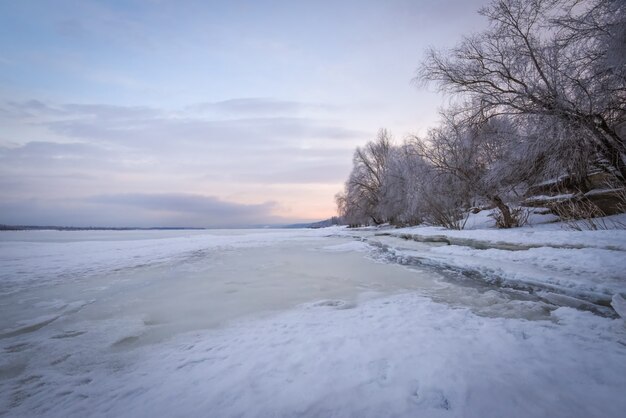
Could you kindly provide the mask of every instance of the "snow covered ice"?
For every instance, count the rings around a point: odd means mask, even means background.
[[[600,315],[561,302],[587,292],[605,295],[625,293],[624,259],[619,237],[597,234],[596,247],[566,248],[542,247],[546,237],[520,232],[528,244],[533,238],[537,246],[523,251],[483,250],[433,243],[410,242],[394,236],[375,236],[375,232],[332,228],[319,230],[59,232],[51,231],[9,232],[0,236],[0,416],[78,416],[353,417],[410,416],[441,417],[621,417],[626,409],[626,331],[625,322],[606,306]],[[534,279],[542,279],[540,272],[549,269],[562,281],[553,281],[553,299],[514,287],[501,287],[487,279],[465,279],[452,266],[472,267],[470,261],[479,256],[491,261],[503,277],[529,279],[528,269],[512,274],[512,266],[534,263]],[[576,258],[597,259],[596,264],[576,264]],[[413,263],[414,258],[433,262]],[[552,233],[552,240],[566,239]]]

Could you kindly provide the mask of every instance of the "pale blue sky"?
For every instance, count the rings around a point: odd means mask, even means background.
[[[297,221],[329,217],[334,213],[334,196],[349,173],[353,148],[373,138],[380,127],[389,128],[399,142],[406,134],[423,132],[434,123],[443,98],[410,82],[427,46],[446,47],[486,24],[476,13],[483,1],[184,1],[0,0],[0,194],[0,224],[153,225],[215,226]]]

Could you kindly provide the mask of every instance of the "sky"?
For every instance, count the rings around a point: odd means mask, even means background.
[[[351,168],[354,149],[375,138],[380,127],[389,129],[398,143],[410,134],[422,134],[436,123],[438,110],[447,100],[435,90],[412,82],[427,47],[448,48],[487,24],[476,12],[485,2],[481,0],[289,1],[48,0],[0,1],[0,223],[15,225],[224,227],[279,224],[325,219],[336,214],[334,195],[341,190]]]

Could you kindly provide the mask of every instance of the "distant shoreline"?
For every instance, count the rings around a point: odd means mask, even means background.
[[[86,227],[64,226],[42,226],[20,225],[0,225],[0,231],[15,231],[38,230],[72,231],[115,231],[156,230],[205,230],[210,228],[190,227]]]
[[[60,226],[12,225],[0,224],[0,231],[16,231],[39,230],[72,231],[129,231],[172,230],[201,230],[224,229],[261,229],[274,228],[278,229],[301,228],[311,228],[315,229],[342,224],[337,216],[320,221],[308,222],[289,224],[283,224],[265,225],[261,224],[251,225],[227,226],[215,227],[100,227],[90,226],[86,227],[70,226]]]

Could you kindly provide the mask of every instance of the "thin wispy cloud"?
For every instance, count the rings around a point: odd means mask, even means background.
[[[208,103],[208,102],[192,105],[188,107],[189,110],[197,112],[204,112],[231,115],[290,115],[307,112],[332,112],[338,107],[327,104],[320,104],[263,98],[240,98]]]

